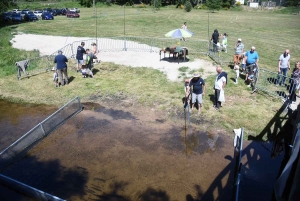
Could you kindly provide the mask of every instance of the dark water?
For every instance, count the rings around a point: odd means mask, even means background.
[[[85,110],[73,118],[31,150],[27,157],[4,170],[2,174],[54,195],[68,200],[135,201],[146,201],[150,200],[159,201],[191,201],[230,200],[233,181],[233,138],[219,130],[208,126],[208,131],[201,130],[199,125],[194,124],[186,130],[184,126],[184,121],[175,123],[167,121],[164,117],[146,111],[120,109],[107,107],[98,104],[84,103]],[[244,142],[244,149],[241,190],[241,200],[270,200],[273,186],[279,169],[281,158],[271,159],[270,152],[257,143],[253,142]],[[1,134],[1,149],[7,146],[36,124],[52,113],[54,108],[43,106],[33,106],[13,104],[1,101],[1,108],[0,129],[7,132]],[[0,186],[0,200],[28,200],[25,198],[21,198]],[[23,122],[30,122],[25,126]]]

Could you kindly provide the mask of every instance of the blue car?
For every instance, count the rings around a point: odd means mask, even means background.
[[[20,13],[17,13],[13,12],[11,16],[11,20],[14,22],[22,22],[22,17]]]
[[[42,17],[41,15],[42,19],[43,20],[54,20],[54,18],[52,14],[48,12],[43,12]]]
[[[2,20],[7,22],[11,21],[11,18],[12,12],[4,12],[2,15]]]
[[[38,19],[38,17],[32,12],[27,12],[29,13],[25,14],[24,19],[27,21],[37,21]]]

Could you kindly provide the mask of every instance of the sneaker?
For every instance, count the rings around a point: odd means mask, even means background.
[[[247,87],[251,87],[250,83],[248,86],[247,84]]]
[[[278,85],[280,84],[276,84],[276,87],[280,86]]]

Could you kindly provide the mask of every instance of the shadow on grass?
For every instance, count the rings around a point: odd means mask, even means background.
[[[68,81],[69,85],[75,78],[76,77],[73,76],[69,77]]]
[[[93,68],[92,71],[93,75],[96,75],[100,70]]]

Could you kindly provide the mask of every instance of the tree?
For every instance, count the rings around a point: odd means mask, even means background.
[[[208,10],[212,10],[213,13],[214,11],[215,10],[220,10],[222,4],[222,0],[207,0],[206,2],[206,6],[210,9]]]
[[[93,0],[79,0],[79,2],[81,6],[90,7],[93,5]]]
[[[8,8],[14,7],[12,6],[16,6],[16,4],[12,1],[14,0],[0,0],[0,13],[1,13],[6,11],[10,9]]]
[[[192,3],[191,5],[190,1],[186,1],[185,6],[184,4],[184,8],[186,12],[190,12],[192,9]]]

